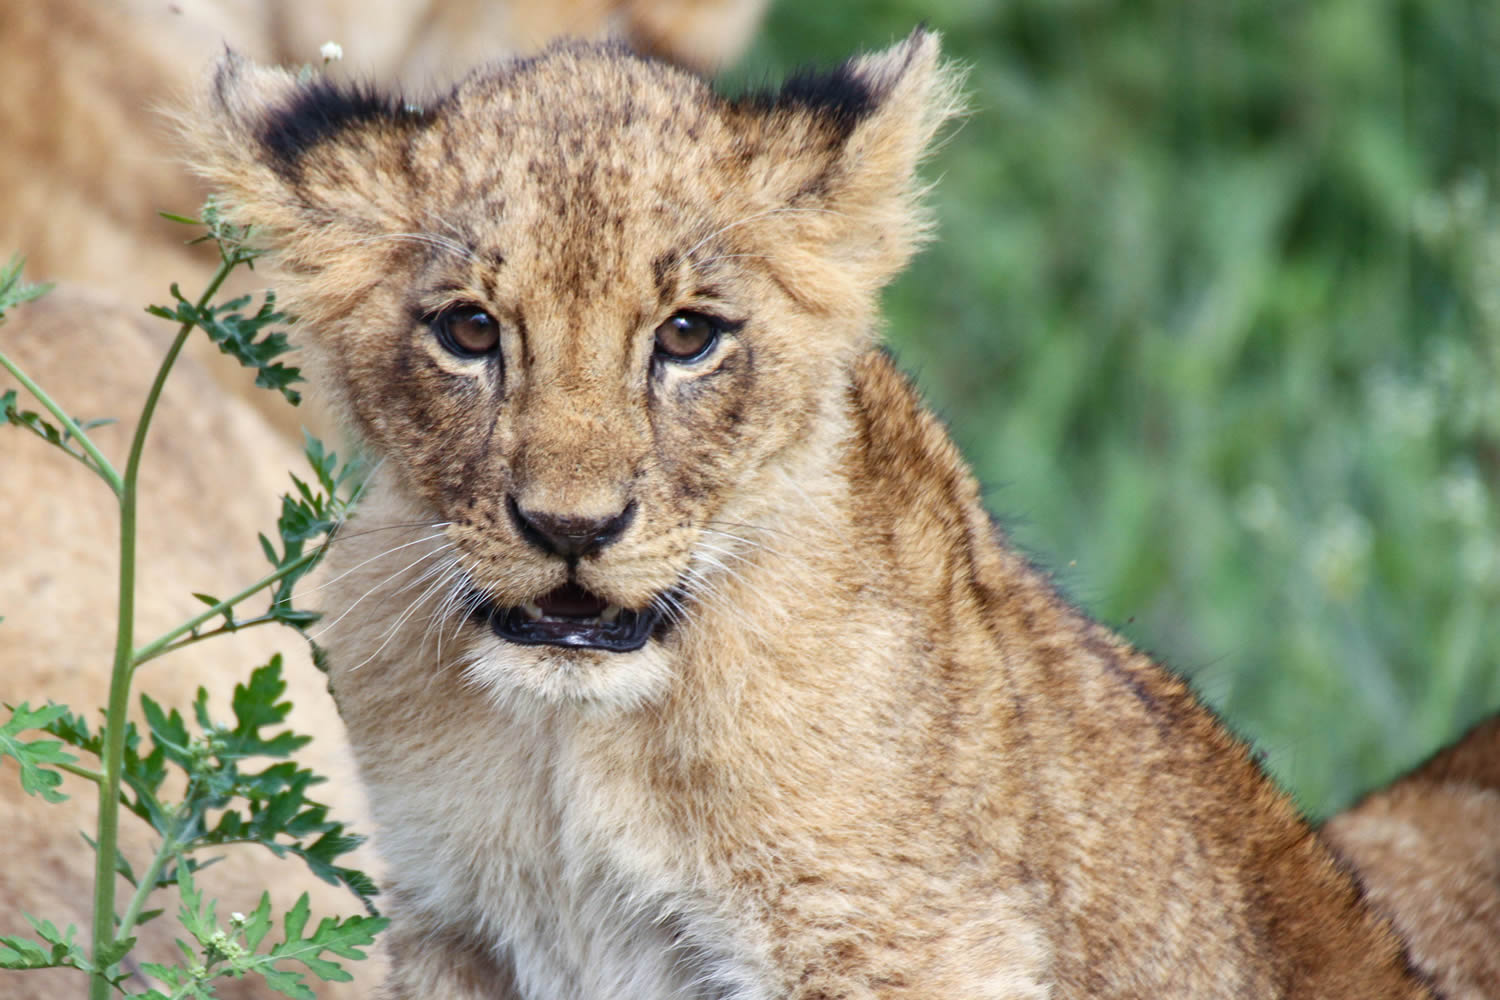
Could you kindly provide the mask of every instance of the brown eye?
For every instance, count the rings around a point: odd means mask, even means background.
[[[655,353],[658,358],[678,362],[686,363],[698,360],[708,353],[716,343],[725,325],[710,316],[690,311],[683,311],[674,314],[655,329]]]
[[[493,353],[498,347],[500,330],[498,322],[484,310],[473,306],[458,306],[444,310],[431,323],[439,342],[446,350],[460,357],[471,358]]]

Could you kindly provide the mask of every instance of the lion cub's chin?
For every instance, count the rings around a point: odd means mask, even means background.
[[[674,672],[672,659],[664,645],[652,638],[641,649],[625,652],[521,645],[487,635],[475,643],[461,661],[464,676],[498,701],[511,704],[532,700],[604,712],[632,710],[660,699],[670,686]]]

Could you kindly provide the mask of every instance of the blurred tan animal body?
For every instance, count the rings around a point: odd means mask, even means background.
[[[692,75],[608,46],[571,45],[469,77],[444,97],[416,101],[226,60],[186,126],[196,165],[275,254],[328,398],[382,463],[328,591],[330,672],[390,867],[389,998],[1427,997],[1437,995],[1322,841],[1183,682],[1072,607],[1002,539],[949,438],[876,343],[876,295],[926,234],[915,168],[957,100],[935,36],[921,31],[891,49],[765,93],[725,99]]]
[[[1460,740],[1393,785],[1377,791],[1324,825],[1323,834],[1337,852],[1355,867],[1373,905],[1387,914],[1408,943],[1416,966],[1429,975],[1450,1000],[1486,1000],[1500,996],[1500,718],[1492,718],[1477,725]]]

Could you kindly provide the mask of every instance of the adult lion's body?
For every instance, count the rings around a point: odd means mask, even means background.
[[[874,343],[874,296],[923,236],[914,167],[954,100],[933,36],[919,33],[900,46],[771,93],[727,101],[693,78],[613,49],[575,46],[474,76],[429,104],[312,82],[226,59],[190,130],[200,168],[278,255],[333,403],[383,462],[329,595],[332,683],[371,797],[393,883],[390,997],[1417,997],[1434,995],[1351,878],[1246,753],[1175,677],[1072,608],[999,536],[949,439]]]

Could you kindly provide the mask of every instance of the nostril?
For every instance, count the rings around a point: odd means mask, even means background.
[[[512,496],[507,496],[507,510],[518,533],[530,543],[544,551],[572,560],[596,553],[618,539],[633,519],[636,507],[635,501],[629,502],[619,513],[600,518],[562,515],[545,512],[523,510]]]

